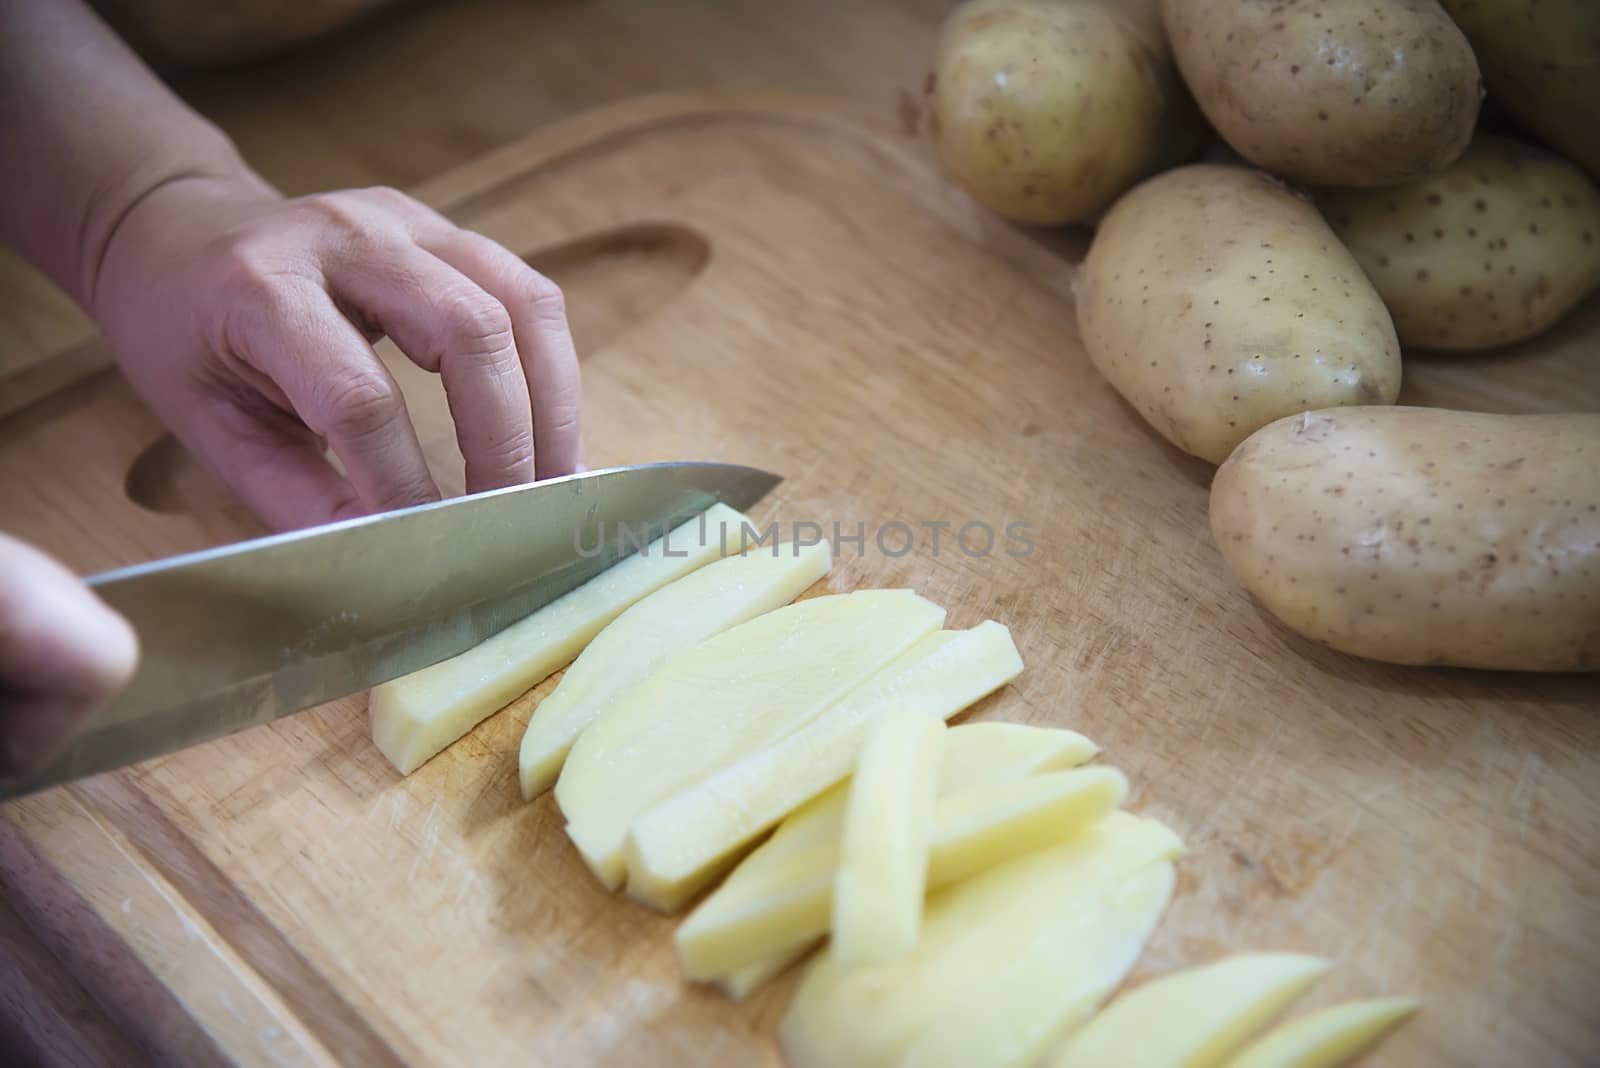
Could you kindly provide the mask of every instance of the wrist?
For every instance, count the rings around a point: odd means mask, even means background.
[[[197,220],[184,205],[277,201],[280,195],[245,163],[224,135],[212,128],[215,138],[208,151],[194,153],[190,158],[134,170],[100,197],[89,214],[79,258],[75,300],[98,321],[113,259],[139,260],[138,250],[157,236],[147,219],[162,216],[182,226],[193,226]]]

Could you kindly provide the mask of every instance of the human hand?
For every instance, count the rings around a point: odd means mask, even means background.
[[[130,625],[95,596],[83,582],[51,558],[21,542],[0,533],[0,775],[20,775],[36,770],[51,758],[85,714],[120,690],[132,675],[138,656],[137,640]]]
[[[93,312],[131,383],[191,452],[273,527],[287,529],[426,502],[439,497],[396,384],[371,346],[386,334],[419,366],[441,374],[466,467],[466,489],[473,492],[581,470],[579,371],[559,289],[506,249],[390,189],[354,190],[285,200],[248,173],[236,179],[191,176],[164,183],[132,206],[113,233],[89,296]],[[349,475],[347,480],[325,460],[324,439]]]

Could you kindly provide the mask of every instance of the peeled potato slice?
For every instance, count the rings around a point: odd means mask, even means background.
[[[997,782],[1009,781],[1042,772],[1073,768],[1092,760],[1100,751],[1096,743],[1072,730],[1001,722],[963,723],[953,729],[960,736],[952,735],[941,767],[939,792],[942,796]]]
[[[1023,943],[1013,943],[1014,953],[984,975],[968,995],[941,1006],[900,1058],[901,1068],[1019,1068],[1032,1064],[1056,1037],[1082,1025],[1131,971],[1172,896],[1176,874],[1170,862],[1160,861],[1114,885],[1067,887]]]
[[[832,943],[842,968],[886,963],[910,952],[917,942],[926,889],[938,772],[944,747],[944,722],[912,712],[900,712],[881,719],[867,735],[852,781],[833,896]]]
[[[1113,811],[1126,795],[1126,778],[1114,768],[1090,768],[1057,772],[978,788],[936,801],[927,877],[929,890],[937,890],[987,868],[1069,840]],[[682,971],[691,979],[712,979],[797,949],[828,932],[840,850],[837,836],[813,846],[762,861],[755,873],[741,877],[742,868],[679,927],[675,937]]]
[[[561,772],[554,794],[568,821],[567,832],[589,866],[607,887],[616,889],[625,875],[624,846],[630,826],[644,813],[665,798],[801,728],[942,624],[945,610],[907,590],[867,590],[849,594],[813,598],[775,610],[711,638],[678,655],[610,705],[578,738]]]
[[[1330,968],[1327,961],[1314,956],[1278,953],[1241,956],[1156,979],[1120,997],[1062,1045],[1047,1062],[1049,1068],[1101,1068],[1136,1061],[1140,1068],[1214,1068],[1298,998]]]
[[[1013,781],[1035,774],[1078,767],[1099,755],[1099,746],[1075,731],[1006,723],[965,723],[950,728],[939,777],[938,796],[942,798],[980,786]],[[793,811],[762,846],[745,859],[729,878],[729,884],[756,875],[767,862],[820,844],[837,843],[842,830],[849,789],[848,780],[834,786]]]
[[[965,723],[949,729],[938,789],[941,797],[975,787],[1012,781],[1037,773],[1074,768],[1095,757],[1100,749],[1082,734],[1068,730],[1007,723]],[[788,858],[818,846],[837,843],[842,829],[849,785],[848,781],[831,788],[790,814],[767,841],[747,857],[718,890],[717,895],[742,893],[746,887],[760,884],[773,870],[789,863]],[[768,957],[716,979],[727,995],[740,1001],[807,952],[824,932]]]
[[[369,698],[370,733],[378,749],[403,774],[408,774],[474,728],[481,721],[571,661],[606,626],[638,599],[722,556],[722,538],[712,532],[743,527],[745,516],[719,503],[700,516],[685,523],[570,592],[462,654],[373,688]]]
[[[903,656],[864,683],[802,729],[698,782],[646,812],[631,828],[626,856],[630,895],[655,907],[672,910],[704,888],[737,852],[800,805],[849,774],[869,728],[892,710],[904,708],[930,719],[946,719],[1016,677],[1023,665],[1005,626],[989,621],[965,632],[942,632],[925,637]]]
[[[1228,1062],[1228,1068],[1334,1068],[1346,1064],[1375,1045],[1421,1006],[1416,998],[1402,997],[1345,1003],[1310,1014],[1282,1025],[1249,1047],[1236,1058]]]
[[[571,665],[555,689],[535,709],[520,746],[519,769],[522,794],[528,800],[552,786],[575,740],[607,705],[642,680],[669,657],[730,628],[787,603],[828,572],[832,557],[826,541],[807,545],[778,546],[720,560],[668,584],[629,607],[594,638]]]
[[[912,954],[883,966],[844,970],[826,947],[807,967],[779,1032],[791,1068],[850,1068],[898,1064],[920,1038],[938,1027],[959,1043],[963,1057],[985,1052],[972,1044],[995,1034],[984,1019],[1017,1035],[1017,1042],[1033,1050],[1055,1030],[1055,1019],[1119,977],[1164,907],[1173,882],[1169,859],[1183,850],[1177,836],[1160,823],[1118,812],[1107,817],[1063,845],[1030,854],[960,884],[930,899],[920,940]],[[1022,1019],[999,1003],[999,996],[1019,998],[1029,1009]],[[956,1060],[965,1068],[980,1068],[983,1064],[1027,1061]],[[1028,976],[1037,977],[1037,993],[1028,993]],[[971,1030],[972,1041],[952,1033]]]

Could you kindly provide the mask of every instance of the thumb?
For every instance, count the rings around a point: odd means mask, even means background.
[[[82,581],[50,557],[17,540],[0,533],[0,773],[19,774],[36,769],[53,756],[88,711],[120,690],[132,675],[138,656],[137,639],[130,625],[101,601]]]

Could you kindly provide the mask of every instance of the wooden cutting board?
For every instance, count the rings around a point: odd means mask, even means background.
[[[788,476],[754,517],[867,535],[842,547],[829,590],[909,585],[948,606],[954,627],[992,617],[1009,624],[1029,668],[972,716],[1072,727],[1093,736],[1135,783],[1130,807],[1168,821],[1189,843],[1176,899],[1139,969],[1142,976],[1253,948],[1324,952],[1338,964],[1310,1001],[1417,991],[1427,1007],[1371,1064],[1577,1064],[1600,1054],[1600,678],[1403,669],[1355,660],[1308,644],[1266,618],[1230,580],[1207,531],[1208,467],[1165,446],[1092,370],[1075,335],[1068,255],[990,221],[942,183],[907,142],[799,101],[694,95],[641,100],[578,118],[431,183],[420,195],[532,259],[566,286],[584,359],[587,444],[596,466],[694,457],[758,464]],[[0,808],[0,888],[116,1021],[176,1063],[771,1065],[787,982],[740,1006],[677,979],[668,920],[600,891],[566,841],[549,797],[525,806],[515,788],[515,743],[544,685],[405,780],[368,743],[362,698]],[[103,372],[0,421],[0,522],[86,572],[254,534],[260,528],[195,468],[113,373]],[[1408,401],[1498,410],[1600,409],[1600,309],[1592,304],[1549,338],[1512,355],[1407,364]],[[459,461],[436,389],[391,353],[443,485],[460,487]],[[907,554],[898,522],[918,533]],[[930,524],[948,523],[934,552]],[[983,557],[984,525],[999,536]]]

